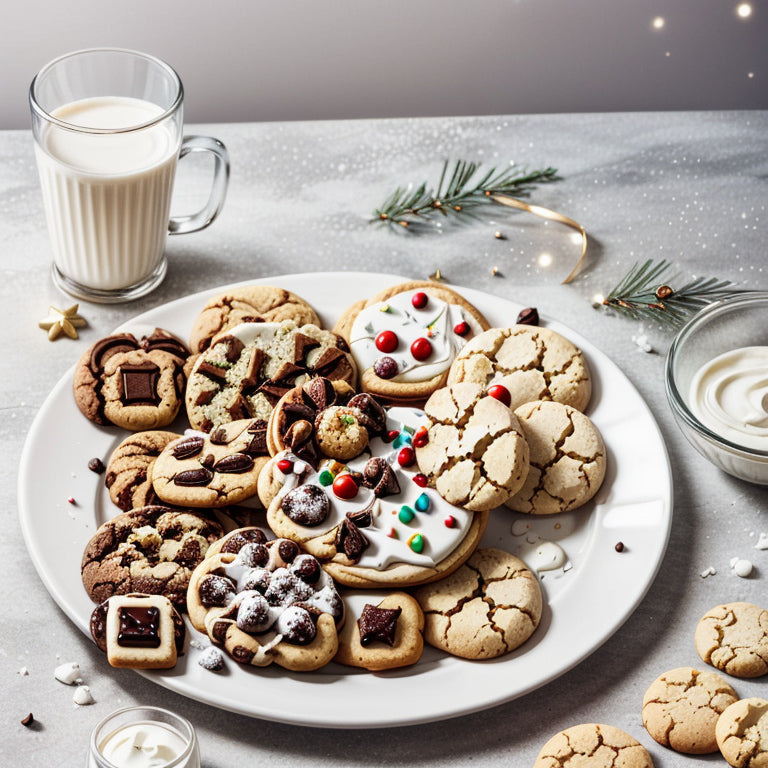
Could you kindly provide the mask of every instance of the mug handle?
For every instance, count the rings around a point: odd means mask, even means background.
[[[194,152],[209,152],[213,154],[215,163],[212,187],[209,198],[205,206],[198,212],[190,215],[171,217],[168,224],[169,234],[183,234],[202,230],[211,224],[220,211],[224,203],[228,184],[230,169],[228,152],[224,144],[212,136],[184,136],[182,141],[179,156],[179,161],[188,154]]]

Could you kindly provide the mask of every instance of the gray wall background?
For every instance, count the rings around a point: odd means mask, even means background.
[[[735,0],[382,0],[133,0],[129,2],[95,1],[5,0],[0,27],[0,128],[28,128],[27,88],[35,72],[47,61],[67,51],[100,45],[140,49],[165,59],[179,71],[186,87],[186,117],[189,122],[245,121],[590,111],[768,108],[768,0],[751,0],[751,16],[742,19]],[[659,29],[652,23],[658,16],[665,21]]]

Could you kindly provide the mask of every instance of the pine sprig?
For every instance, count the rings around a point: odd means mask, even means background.
[[[491,195],[500,194],[525,197],[536,184],[558,180],[557,170],[551,167],[530,172],[510,168],[498,170],[494,166],[480,175],[481,164],[460,159],[453,164],[445,160],[437,187],[431,188],[426,181],[416,187],[398,187],[375,212],[372,221],[399,229],[412,231],[432,222],[440,215],[458,220],[479,218],[480,210],[496,204]]]
[[[707,304],[740,291],[730,281],[704,277],[698,277],[676,289],[669,284],[675,279],[670,274],[670,264],[665,260],[657,262],[651,259],[641,263],[635,263],[627,274],[603,300],[602,304],[635,319],[657,321],[671,328],[678,328],[690,317]]]

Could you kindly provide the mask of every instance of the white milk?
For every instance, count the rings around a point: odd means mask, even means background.
[[[167,232],[178,145],[172,126],[162,124],[138,131],[113,134],[90,134],[67,130],[54,125],[46,126],[40,140],[35,146],[47,220],[54,250],[54,261],[64,275],[87,287],[103,290],[113,290],[136,284],[151,274],[162,257]],[[96,97],[68,103],[51,113],[54,117],[71,124],[92,128],[128,128],[151,121],[164,111],[159,106],[143,100],[126,97]]]

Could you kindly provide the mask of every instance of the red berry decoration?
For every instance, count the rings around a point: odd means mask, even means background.
[[[426,427],[421,427],[415,434],[413,437],[413,443],[414,447],[419,448],[425,446],[429,441],[429,435]]]
[[[417,309],[422,309],[427,305],[428,301],[428,295],[423,292],[415,292],[411,298],[412,305]]]
[[[426,337],[419,337],[411,345],[410,350],[413,357],[417,360],[422,361],[427,359],[432,354],[432,344]]]
[[[509,390],[502,385],[496,384],[490,386],[488,389],[487,394],[503,403],[503,404],[510,407],[511,397]]]
[[[409,446],[405,446],[398,452],[397,459],[399,465],[404,468],[412,466],[415,462],[415,452],[413,448]]]
[[[456,525],[456,520],[452,515],[448,515],[444,520],[444,523],[446,527],[450,528],[454,528]]]
[[[294,463],[287,459],[282,459],[277,462],[277,466],[280,471],[284,474],[289,474],[292,472],[293,464]]]
[[[422,473],[418,473],[412,478],[414,483],[418,486],[423,488],[427,487],[428,483],[428,478]]]
[[[375,346],[380,352],[389,353],[394,352],[398,345],[398,337],[392,330],[383,330],[375,337]]]
[[[358,486],[351,475],[347,473],[336,476],[334,480],[332,486],[334,493],[338,498],[348,500],[354,498],[358,492]]]
[[[383,439],[385,443],[390,443],[400,434],[398,430],[390,430]]]
[[[470,330],[470,328],[467,322],[463,321],[454,326],[454,333],[462,337],[468,334]]]

